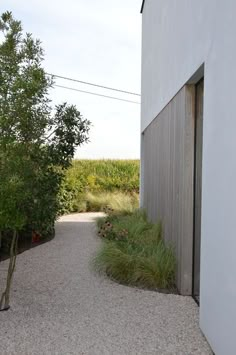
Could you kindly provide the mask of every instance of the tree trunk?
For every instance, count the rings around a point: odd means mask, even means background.
[[[9,309],[10,307],[10,292],[13,275],[15,269],[17,253],[18,237],[18,232],[14,229],[13,236],[11,243],[10,252],[10,257],[8,270],[5,290],[2,294],[0,301],[0,311],[5,311]]]

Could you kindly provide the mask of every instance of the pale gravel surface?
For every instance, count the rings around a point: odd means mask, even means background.
[[[55,240],[24,253],[18,256],[17,266],[12,295],[12,308],[7,312],[0,312],[0,355],[67,355],[71,354],[78,355],[130,355],[139,354],[176,355],[212,354],[198,327],[198,308],[191,298],[174,295],[167,295],[131,288],[116,284],[104,277],[96,275],[89,264],[100,243],[95,234],[95,228],[94,218],[99,214],[76,214],[63,217],[57,224]],[[7,267],[7,262],[1,262],[0,267],[0,285],[2,290],[3,274]]]

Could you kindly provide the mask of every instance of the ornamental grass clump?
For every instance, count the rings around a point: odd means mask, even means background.
[[[138,207],[139,203],[139,197],[137,193],[125,193],[121,191],[109,192],[105,192],[94,193],[88,192],[84,198],[86,202],[86,211],[105,211],[110,209],[115,212],[131,213],[135,211]]]
[[[98,234],[102,239],[102,246],[94,260],[95,269],[100,272],[105,273],[113,279],[123,284],[135,286],[155,290],[163,290],[171,292],[175,292],[175,278],[176,262],[172,246],[166,244],[162,237],[161,223],[155,224],[148,222],[145,212],[137,211],[132,214],[122,214],[118,215],[113,213],[102,219],[98,220]]]

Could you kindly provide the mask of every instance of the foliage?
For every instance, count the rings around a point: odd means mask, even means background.
[[[150,289],[168,289],[173,291],[175,287],[175,271],[176,263],[174,253],[172,247],[165,244],[162,238],[162,233],[161,224],[153,224],[147,221],[145,213],[141,211],[137,211],[131,214],[118,214],[112,213],[105,218],[98,221],[99,230],[99,234],[103,240],[102,247],[95,258],[94,264],[97,271],[104,272],[113,279],[124,284],[137,286]]]
[[[25,229],[43,235],[52,232],[55,220],[59,212],[60,206],[58,196],[66,170],[70,165],[77,146],[87,141],[90,123],[82,117],[75,106],[64,103],[53,108],[48,97],[49,89],[53,87],[53,82],[46,74],[42,67],[43,51],[39,40],[34,40],[31,34],[23,35],[21,23],[15,20],[10,12],[5,12],[0,19],[0,30],[2,35],[0,45],[0,177],[0,235],[10,239],[10,260],[7,286],[0,303],[0,309],[9,307],[9,291],[12,277],[14,270],[18,236],[24,237]]]
[[[116,212],[121,212],[132,213],[136,209],[137,209],[139,205],[139,201],[138,194],[135,193],[131,194],[126,194],[123,192],[107,192],[102,193],[96,193],[98,194],[87,193],[85,201],[86,201],[86,211],[104,211],[108,208]]]
[[[112,205],[115,210],[118,204],[137,206],[137,199],[139,188],[139,160],[74,160],[71,167],[68,170],[60,192],[62,213],[79,212],[89,210],[101,210],[108,205]]]
[[[69,174],[75,174],[80,178],[87,190],[91,192],[102,191],[114,191],[118,190],[121,191],[138,192],[139,188],[139,160],[75,160],[71,172],[68,171]]]

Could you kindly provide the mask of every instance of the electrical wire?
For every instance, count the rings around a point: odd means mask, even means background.
[[[131,95],[140,96],[142,95],[135,93],[123,90],[118,89],[105,86],[88,82],[83,81],[75,79],[62,76],[54,74],[48,73],[46,73],[46,74],[56,78],[58,78],[75,82],[81,83],[87,85],[93,86],[101,88],[108,90],[110,90],[127,94]]]
[[[56,85],[58,84],[54,85],[56,87],[70,90],[84,93],[96,96],[98,96],[111,99],[116,100],[122,101],[135,104],[140,104],[139,102],[123,99],[111,96],[104,95],[91,92],[77,89],[75,88],[68,87],[60,85]]]

